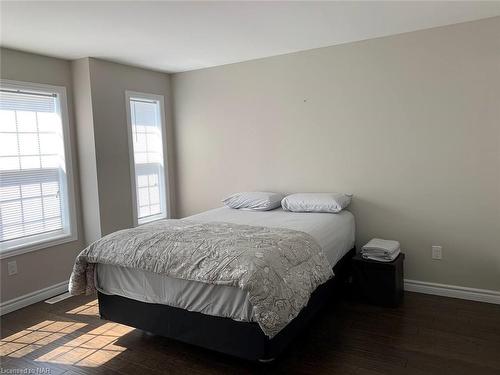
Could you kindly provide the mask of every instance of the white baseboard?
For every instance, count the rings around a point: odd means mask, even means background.
[[[57,295],[68,291],[68,286],[69,280],[44,288],[22,296],[4,302],[0,304],[0,316],[22,308],[35,303],[39,302]]]
[[[456,298],[489,303],[500,304],[500,291],[471,288],[459,286],[442,284],[404,279],[404,289],[408,291],[421,293]]]
[[[458,286],[404,279],[404,289],[408,291],[435,295],[462,299],[489,303],[500,304],[500,292],[491,290],[480,289]],[[0,304],[0,316],[63,293],[68,291],[69,280],[57,284],[10,300]]]

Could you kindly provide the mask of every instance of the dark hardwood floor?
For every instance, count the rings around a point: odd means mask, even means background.
[[[53,305],[39,303],[1,317],[1,373],[15,373],[8,369],[33,369],[28,373],[45,374],[252,374],[259,373],[314,374],[500,374],[500,306],[406,292],[404,304],[398,309],[376,307],[346,300],[332,301],[321,313],[306,332],[296,340],[281,358],[268,365],[252,363],[159,337],[148,335],[138,330],[99,319],[96,300],[86,297],[74,297]]]

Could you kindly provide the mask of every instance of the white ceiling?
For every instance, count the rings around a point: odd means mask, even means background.
[[[29,3],[21,1],[12,2],[1,1],[0,6],[1,46],[69,59],[91,56],[168,72],[177,72],[214,66],[360,40],[468,21],[500,15],[500,1],[440,2],[378,2],[175,2],[118,1],[106,2],[75,1],[59,2],[38,1]]]

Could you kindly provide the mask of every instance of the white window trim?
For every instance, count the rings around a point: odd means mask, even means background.
[[[133,220],[134,226],[138,226],[158,220],[171,218],[170,201],[170,194],[169,175],[167,153],[167,141],[165,115],[164,104],[164,96],[160,95],[145,93],[127,90],[125,92],[127,127],[129,154],[130,173],[131,183],[132,204]],[[133,139],[131,117],[130,98],[141,98],[158,101],[160,106],[160,114],[163,149],[163,156],[165,196],[165,203],[166,215],[160,214],[151,217],[151,219],[146,222],[139,224],[137,208],[137,190],[135,176],[135,165],[133,143]]]
[[[67,179],[68,211],[69,233],[62,233],[59,235],[42,234],[30,236],[33,240],[28,242],[26,240],[18,245],[11,246],[7,249],[0,250],[0,259],[2,259],[23,254],[78,240],[78,232],[76,216],[76,211],[74,187],[74,180],[70,133],[69,128],[69,121],[66,88],[62,86],[58,86],[36,83],[0,79],[0,87],[15,90],[27,90],[51,92],[57,93],[59,97],[63,136],[65,157],[65,163]]]

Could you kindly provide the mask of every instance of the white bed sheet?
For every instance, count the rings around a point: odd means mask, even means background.
[[[253,321],[253,309],[249,301],[247,292],[235,287],[215,285],[179,279],[141,270],[103,264],[98,264],[96,275],[96,285],[101,293],[117,295],[145,302],[164,304],[206,314],[230,318],[240,321]],[[204,222],[229,222],[237,224],[241,224],[287,228],[306,232],[314,238],[322,248],[332,266],[354,246],[355,230],[354,216],[349,211],[343,211],[339,214],[321,213],[302,213],[290,212],[279,209],[268,211],[239,210],[222,207],[185,218],[185,220]]]

